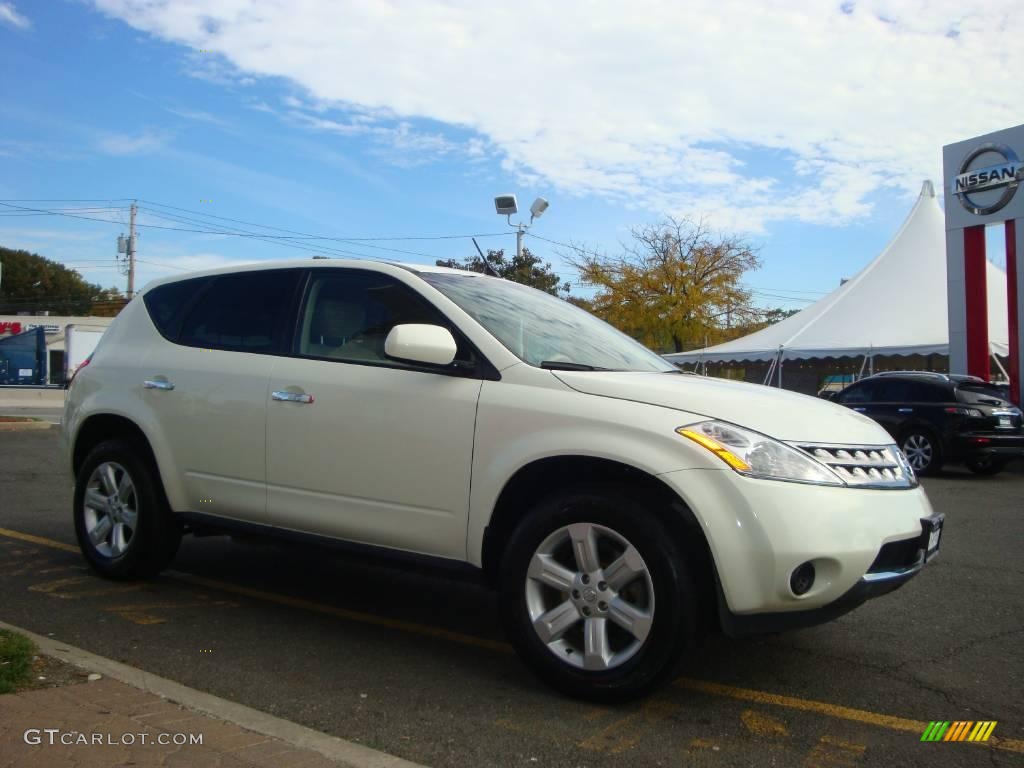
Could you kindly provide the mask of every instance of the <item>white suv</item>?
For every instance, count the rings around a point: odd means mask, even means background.
[[[82,551],[95,570],[114,579],[152,575],[168,565],[184,532],[252,532],[426,556],[476,568],[498,589],[507,635],[523,658],[543,679],[565,692],[609,701],[639,695],[670,676],[681,651],[709,628],[737,634],[805,626],[832,618],[907,581],[937,550],[942,524],[890,436],[873,421],[838,405],[769,388],[686,375],[622,333],[565,301],[521,285],[472,273],[414,265],[310,260],[210,271],[153,283],[121,312],[70,387],[63,422],[64,451],[75,480],[73,516]]]

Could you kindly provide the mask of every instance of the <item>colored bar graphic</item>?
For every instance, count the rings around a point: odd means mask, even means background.
[[[921,737],[921,741],[936,741],[940,740],[947,729],[949,725],[949,721],[931,721]]]
[[[961,732],[963,731],[968,724],[966,721],[954,721],[951,726],[944,739],[944,741],[959,741]]]
[[[936,742],[940,741],[957,742],[967,741],[982,742],[988,741],[998,721],[930,721],[923,733],[920,740],[924,742]]]

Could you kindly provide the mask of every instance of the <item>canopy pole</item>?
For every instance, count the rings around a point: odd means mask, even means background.
[[[783,348],[781,345],[779,349],[778,366],[778,387],[780,390],[783,386],[783,371],[784,355]]]
[[[994,351],[990,353],[992,358],[995,361],[996,365],[999,369],[1003,375],[1009,382],[1010,377],[1007,371],[1001,363],[998,358],[998,357]]]
[[[768,370],[764,379],[762,383],[765,386],[770,386],[770,385],[774,372],[777,362],[777,357],[773,357],[769,365]]]
[[[868,361],[868,353],[865,353],[864,358],[863,356],[862,364],[859,371],[857,376],[857,380],[863,379],[864,375],[864,370],[867,365]]]
[[[869,345],[869,375],[874,375],[873,362],[874,355],[873,354],[873,345]]]

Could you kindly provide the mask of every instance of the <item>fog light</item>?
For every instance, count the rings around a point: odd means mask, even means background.
[[[790,583],[791,590],[793,594],[799,596],[805,594],[812,588],[815,578],[815,568],[811,562],[805,562],[794,570],[791,576]]]

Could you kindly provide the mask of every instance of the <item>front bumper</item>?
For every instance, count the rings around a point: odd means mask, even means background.
[[[737,626],[780,623],[777,619],[755,619],[761,615],[794,614],[787,626],[817,623],[849,610],[864,600],[900,586],[919,570],[914,561],[902,560],[878,562],[884,552],[888,557],[900,545],[906,555],[907,542],[919,540],[926,526],[921,521],[937,519],[922,488],[886,490],[822,486],[746,478],[728,469],[716,470],[683,470],[660,475],[683,499],[700,522],[710,548],[720,589],[723,624],[735,616]],[[795,594],[790,583],[795,569],[809,561],[814,566],[815,578],[812,587],[802,594]],[[884,572],[892,574],[884,579],[865,575]],[[916,544],[910,554],[916,559]]]
[[[940,514],[922,521],[923,529],[921,536],[888,544],[883,546],[868,572],[845,593],[833,602],[812,610],[748,614],[735,614],[729,611],[719,584],[718,599],[720,622],[724,633],[733,637],[755,634],[772,633],[809,627],[830,621],[853,610],[868,600],[895,591],[914,577],[938,554],[938,550],[928,553],[928,533],[936,527],[941,530],[945,516]]]

